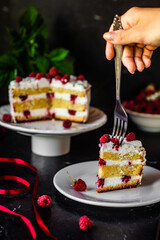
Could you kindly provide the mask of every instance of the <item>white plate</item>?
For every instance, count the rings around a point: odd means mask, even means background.
[[[35,121],[22,123],[7,123],[2,121],[2,117],[4,113],[8,113],[10,112],[10,108],[9,104],[4,106],[0,107],[0,125],[7,128],[26,134],[30,134],[53,135],[70,135],[70,136],[93,130],[98,128],[105,124],[107,120],[107,118],[106,114],[102,111],[96,108],[92,107],[90,107],[89,117],[87,122],[85,123],[72,123],[72,127],[69,129],[65,129],[62,124],[63,121],[59,120],[52,121],[52,120]]]
[[[87,204],[108,207],[136,207],[148,205],[159,202],[160,200],[160,171],[154,168],[147,166],[144,167],[144,172],[141,185],[135,188],[126,189],[120,190],[116,190],[107,192],[99,193],[96,192],[96,186],[95,182],[97,181],[97,177],[96,177],[98,169],[98,160],[96,161],[84,162],[71,165],[60,170],[54,177],[53,181],[56,188],[60,193],[73,200]],[[84,192],[78,192],[74,190],[69,179],[67,175],[67,171],[68,171],[72,179],[76,179],[81,178],[86,182],[87,186],[87,190]]]

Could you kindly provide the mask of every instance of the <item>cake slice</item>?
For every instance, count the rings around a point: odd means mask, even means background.
[[[135,187],[141,183],[143,171],[144,166],[146,161],[145,157],[146,153],[144,148],[140,140],[135,140],[135,133],[129,133],[123,141],[121,146],[117,138],[112,138],[111,135],[105,134],[100,139],[100,151],[98,175],[97,186],[97,193],[113,190],[125,188]]]

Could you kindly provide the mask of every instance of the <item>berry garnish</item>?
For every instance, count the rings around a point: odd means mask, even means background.
[[[99,139],[100,143],[103,143],[110,142],[110,136],[107,134],[105,134]]]
[[[57,75],[53,78],[56,80],[61,80],[61,76],[59,75]]]
[[[70,75],[69,74],[65,74],[61,79],[62,84],[64,84],[68,83],[70,79]]]
[[[71,127],[72,123],[70,120],[67,120],[63,121],[63,127],[68,129],[69,128]]]
[[[76,113],[76,111],[74,110],[68,110],[68,112],[69,114],[74,116]]]
[[[74,190],[79,191],[85,191],[87,189],[87,185],[86,185],[85,181],[84,181],[81,179],[79,178],[77,181],[76,179],[72,180],[68,172],[67,173],[67,174],[69,178],[72,183],[72,188],[73,186]]]
[[[58,74],[58,71],[56,67],[52,67],[49,71],[50,76],[54,77],[54,76]]]
[[[45,76],[44,73],[37,73],[35,79],[40,79]]]
[[[5,122],[10,123],[12,119],[11,114],[6,114],[8,113],[4,114],[3,113],[2,120]]]
[[[29,110],[25,110],[23,113],[26,118],[29,118],[30,116],[31,115]]]
[[[106,161],[100,158],[99,159],[99,163],[98,164],[99,166],[103,166],[106,165]]]
[[[113,142],[113,148],[115,148],[118,152],[120,144],[119,139],[115,138],[113,138],[112,137],[111,142]]]
[[[93,224],[93,222],[86,216],[82,216],[79,220],[79,225],[81,230],[86,230],[92,228]]]
[[[85,79],[84,75],[79,75],[78,77],[77,75],[77,80],[79,80],[84,81]]]
[[[98,188],[103,188],[104,184],[104,179],[98,177],[98,179],[96,183]]]
[[[70,98],[73,103],[74,105],[77,98],[77,96],[75,95],[71,95]]]
[[[51,205],[52,201],[51,197],[50,199],[50,196],[47,195],[43,195],[38,198],[37,203],[39,206],[43,208],[48,207]]]
[[[126,137],[126,141],[129,141],[127,142],[132,141],[133,141],[137,138],[135,138],[135,134],[131,132],[132,133],[129,133]]]
[[[45,76],[48,80],[52,80],[50,79],[52,78],[50,74],[46,74]]]
[[[121,178],[123,183],[126,183],[130,181],[131,180],[131,176],[127,175],[125,175]]]
[[[25,101],[28,97],[28,95],[22,95],[18,97],[22,100],[20,101]]]
[[[35,72],[31,72],[29,75],[29,77],[35,77],[36,75],[36,73]]]
[[[17,76],[15,79],[16,82],[21,82],[22,81],[22,77],[21,76]]]

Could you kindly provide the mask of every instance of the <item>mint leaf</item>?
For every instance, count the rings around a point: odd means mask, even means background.
[[[47,71],[49,70],[50,62],[49,61],[46,57],[40,56],[36,59],[36,62],[35,60],[38,70],[38,72],[42,72],[47,73]]]
[[[55,65],[58,69],[60,71],[64,73],[66,73],[72,75],[74,74],[73,65],[73,63],[72,62],[67,60],[64,60],[60,62],[58,61],[54,62],[54,67]]]
[[[52,61],[56,62],[57,61],[61,61],[65,59],[69,53],[69,50],[62,48],[58,48],[53,50],[52,50],[49,55]]]

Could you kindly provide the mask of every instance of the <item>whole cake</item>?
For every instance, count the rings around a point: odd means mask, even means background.
[[[83,75],[80,75],[77,77],[59,72],[56,67],[52,67],[48,74],[40,73],[31,73],[28,77],[24,78],[20,76],[16,77],[9,85],[9,98],[11,109],[11,114],[14,122],[20,122],[54,118],[56,119],[67,120],[78,122],[86,122],[88,117],[89,112],[90,96],[90,85]]]
[[[112,136],[107,134],[103,135],[100,139],[100,152],[99,165],[97,185],[97,191],[98,193],[107,191],[112,190],[134,187],[140,184],[142,179],[143,169],[146,161],[145,157],[146,153],[144,148],[140,140],[135,140],[135,133],[129,133],[123,141],[121,145],[117,138],[112,138]]]

